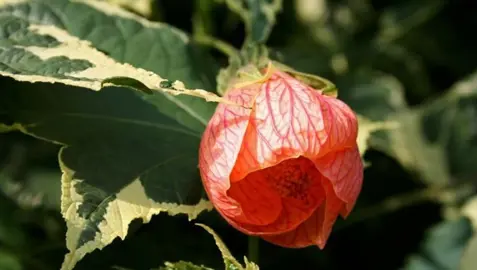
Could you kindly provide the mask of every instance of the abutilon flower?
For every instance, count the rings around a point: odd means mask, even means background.
[[[363,175],[363,166],[356,143],[358,126],[356,116],[346,104],[334,97],[324,95],[320,90],[314,89],[284,72],[269,66],[263,79],[232,85],[223,97],[244,107],[219,104],[202,137],[199,156],[199,168],[204,186],[210,200],[226,221],[238,230],[246,234],[259,236],[267,241],[283,247],[297,248],[316,245],[323,249],[339,214],[345,219],[352,210],[361,190]]]

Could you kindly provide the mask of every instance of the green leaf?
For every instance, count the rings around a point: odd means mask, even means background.
[[[463,22],[457,23],[448,15],[452,14],[454,6],[450,2],[446,1],[424,0],[426,1],[407,1],[395,4],[383,10],[379,19],[380,30],[375,41],[383,49],[393,42],[398,43],[414,53],[425,59],[428,67],[445,67],[448,73],[460,76],[472,71],[475,67],[476,56],[472,53],[475,43],[471,42],[459,42],[459,36],[467,36],[472,33],[470,29],[464,28],[470,22]],[[455,31],[456,28],[463,28],[459,31]],[[461,12],[466,12],[464,7]]]
[[[477,255],[476,257],[477,251],[477,235],[474,235],[468,243],[466,247],[465,248],[462,258],[460,262],[459,270],[472,270],[476,268],[477,266]]]
[[[209,233],[213,236],[214,240],[222,255],[224,262],[226,270],[259,270],[259,266],[252,262],[248,261],[246,257],[244,257],[245,263],[245,267],[235,259],[225,244],[217,234],[209,227],[203,224],[196,224],[199,226],[203,228]]]
[[[12,131],[17,129],[17,128],[12,126],[1,123],[0,124],[0,133],[4,133]]]
[[[152,94],[154,93],[151,89],[141,82],[135,79],[127,77],[110,77],[112,78],[107,78],[102,81],[102,87],[106,85],[112,85],[116,86],[131,87],[129,88],[140,90],[147,94]],[[161,81],[159,86],[164,83],[164,81]]]
[[[415,28],[431,19],[440,11],[444,8],[446,3],[445,1],[426,0],[424,1],[409,1],[387,8],[381,15],[379,19],[379,24],[380,30],[377,36],[376,43],[383,46],[402,37],[410,31],[408,30]]]
[[[29,177],[20,183],[12,180],[9,176],[3,173],[0,173],[0,190],[24,209],[35,208],[41,206],[51,209],[60,210],[60,204],[61,190],[60,183],[61,173],[57,171],[35,170],[29,173]]]
[[[181,261],[175,263],[167,262],[166,262],[164,267],[161,267],[157,270],[212,270],[214,269],[203,266],[198,266],[193,264],[189,262]]]
[[[224,0],[230,9],[242,17],[245,24],[248,35],[247,38],[252,43],[264,44],[267,40],[271,32],[276,20],[275,18],[277,13],[282,9],[282,0]]]
[[[125,239],[130,221],[138,217],[147,223],[153,215],[164,212],[174,215],[184,213],[192,219],[202,211],[213,209],[205,199],[197,169],[197,151],[201,134],[216,106],[199,98],[173,95],[185,89],[180,80],[195,88],[210,88],[214,85],[203,65],[208,62],[190,43],[184,33],[166,25],[149,22],[107,4],[87,1],[38,0],[34,1],[9,1],[0,3],[0,43],[0,74],[22,81],[39,82],[33,85],[9,81],[9,87],[1,90],[0,113],[15,122],[15,128],[33,136],[63,145],[59,158],[63,174],[61,182],[62,189],[61,210],[67,225],[67,245],[68,251],[61,269],[72,269],[78,260],[95,249],[101,249],[118,237]],[[119,87],[101,87],[105,79],[118,76],[130,78]],[[134,79],[155,90],[153,95],[130,89]],[[199,89],[196,93],[200,96],[212,94]],[[154,73],[142,69],[150,70],[168,78],[164,80]],[[164,81],[172,84],[163,90]]]
[[[126,268],[119,266],[113,266],[112,269],[117,270],[131,270],[133,269]]]
[[[24,269],[22,265],[19,257],[12,253],[2,249],[0,249],[0,269],[5,270],[20,270]]]
[[[402,110],[408,108],[404,96],[404,89],[400,82],[394,77],[390,75],[372,70],[366,69],[362,69],[336,80],[335,83],[339,90],[339,97],[352,107],[353,110],[372,121],[385,121],[391,115]]]
[[[247,69],[250,67],[255,70],[267,67],[270,61],[268,55],[268,50],[265,46],[261,45],[247,45],[236,55],[229,58],[229,64],[226,68],[222,68],[217,75],[217,92],[222,95],[228,90],[230,86],[230,82],[236,77],[238,72],[243,68]]]
[[[447,185],[454,177],[471,180],[477,170],[471,163],[474,158],[461,159],[463,155],[477,158],[477,127],[474,122],[477,113],[476,74],[470,76],[450,89],[448,93],[438,99],[415,108],[409,108],[404,99],[402,87],[396,79],[390,76],[374,75],[364,72],[359,72],[348,78],[340,80],[335,83],[340,89],[340,97],[346,102],[360,115],[370,121],[392,123],[397,127],[385,130],[376,130],[367,140],[370,147],[383,152],[393,157],[409,170],[417,173],[426,184],[439,185]],[[361,129],[365,134],[366,126]]]
[[[133,11],[139,14],[144,17],[150,17],[153,13],[153,7],[155,3],[154,0],[105,0],[111,3]]]
[[[467,216],[470,220],[475,230],[477,231],[477,195],[467,201],[465,205],[463,206],[462,211],[463,215]]]
[[[108,4],[96,1],[84,1],[38,0],[36,1],[4,1],[0,6],[0,17],[8,17],[15,13],[15,18],[27,21],[31,24],[39,26],[45,25],[54,26],[65,30],[71,35],[90,42],[92,46],[120,63],[125,63],[154,72],[172,81],[184,81],[190,88],[215,89],[214,77],[217,70],[213,61],[191,44],[189,38],[182,32],[177,29],[164,24],[150,22]],[[213,113],[215,106],[194,97],[184,96],[167,96],[167,98],[160,98],[152,97],[164,113],[176,118],[177,113],[175,109],[178,105],[195,109],[186,109],[177,116],[185,125],[199,131],[203,130],[204,125]],[[48,44],[52,42],[53,37],[46,35],[39,35],[37,44],[41,44],[40,40]],[[87,21],[96,23],[84,24],[84,13],[87,17]],[[58,18],[58,11],[62,19]],[[124,36],[131,37],[124,40]],[[125,77],[132,77],[129,73]],[[31,64],[22,66],[30,67]],[[97,51],[94,55],[100,55]],[[104,79],[113,76],[105,76]],[[23,59],[20,63],[25,63]],[[26,41],[22,41],[24,45]]]
[[[406,89],[406,93],[411,100],[422,100],[432,94],[433,89],[429,72],[426,68],[424,60],[422,56],[402,46],[395,44],[390,44],[382,48],[376,55],[372,64],[381,70],[389,71],[398,78]]]
[[[477,156],[477,126],[474,121],[477,114],[477,72],[458,83],[449,90],[447,94],[433,101],[412,109],[407,109],[390,116],[389,120],[397,122],[401,128],[391,130],[381,137],[372,138],[370,144],[374,147],[387,153],[399,160],[404,166],[419,173],[426,183],[436,185],[446,185],[454,178],[471,181],[477,170],[473,161]],[[467,159],[461,159],[464,155]]]
[[[404,99],[403,88],[399,81],[392,76],[379,72],[363,69],[337,80],[336,84],[339,88],[339,98],[346,102],[357,113],[359,126],[357,143],[362,157],[370,146],[389,153],[378,146],[384,145],[383,149],[390,144],[389,138],[385,136],[387,133],[396,132],[401,129],[400,123],[394,119],[389,118],[391,116],[407,107]]]
[[[0,191],[0,213],[2,213],[0,216],[0,244],[6,246],[18,248],[22,248],[27,241],[27,236],[26,231],[21,229],[20,223],[18,221],[15,214],[18,208],[14,201],[9,198]],[[0,254],[2,251],[0,248]]]
[[[91,47],[89,43],[78,39],[56,27],[32,24],[27,20],[10,15],[4,15],[0,14],[0,21],[4,34],[2,41],[6,44],[0,51],[0,75],[11,77],[20,81],[60,83],[88,88],[99,91],[105,83],[115,83],[143,91],[148,88],[151,94],[153,88],[163,94],[179,95],[183,94],[200,97],[208,101],[222,101],[214,94],[201,89],[190,90],[185,88],[184,84],[179,81],[171,81],[149,71],[135,68],[128,64],[119,63],[102,53]],[[170,86],[164,87],[165,82]]]
[[[419,254],[414,255],[409,258],[405,268],[407,270],[453,270],[458,268],[459,262],[466,244],[471,235],[471,228],[467,219],[465,217],[454,221],[444,221],[429,230],[422,244]]]
[[[440,144],[431,142],[427,139],[423,133],[421,124],[423,119],[419,114],[414,111],[410,110],[391,116],[389,120],[398,124],[399,128],[390,130],[386,133],[387,140],[372,139],[370,144],[375,148],[389,154],[398,160],[402,165],[410,170],[418,173],[423,181],[428,184],[439,185],[445,185],[449,183],[450,179],[450,173],[447,161],[446,153]]]
[[[358,148],[361,156],[364,155],[369,146],[368,141],[373,133],[377,131],[383,130],[387,130],[399,128],[398,122],[372,121],[362,116],[358,115],[358,138],[357,137]]]
[[[96,92],[81,88],[66,88],[60,85],[39,84],[35,89],[25,89],[23,85],[11,83],[13,87],[2,91],[2,98],[0,102],[0,112],[6,112],[18,123],[25,127],[24,131],[29,134],[65,145],[60,152],[60,164],[63,171],[61,209],[63,216],[67,222],[67,246],[70,251],[65,260],[63,269],[70,269],[87,253],[97,248],[101,248],[112,242],[116,237],[125,238],[129,223],[136,218],[141,218],[147,223],[153,215],[165,211],[171,214],[187,213],[193,219],[200,211],[213,209],[210,204],[201,199],[201,183],[196,169],[197,159],[197,150],[201,135],[160,112],[153,102],[146,101],[141,92],[132,91],[126,88],[108,87]]]

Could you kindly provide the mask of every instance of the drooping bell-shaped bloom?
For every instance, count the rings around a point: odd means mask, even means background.
[[[203,135],[200,147],[199,166],[204,186],[210,200],[221,215],[234,227],[245,234],[259,236],[265,240],[284,247],[298,248],[314,245],[324,248],[338,215],[346,218],[354,206],[362,186],[363,166],[356,143],[358,126],[356,116],[346,104],[336,98],[328,96],[285,73],[270,66],[263,73],[268,75],[259,80],[232,85],[223,97],[242,106],[219,104]]]

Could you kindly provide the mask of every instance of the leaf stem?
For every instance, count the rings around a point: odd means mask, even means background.
[[[217,38],[213,37],[215,30],[212,22],[210,18],[214,11],[214,3],[210,1],[206,0],[197,0],[195,3],[195,12],[193,16],[193,40],[198,43],[207,46],[211,47],[221,52],[229,57],[235,57],[239,54],[237,50],[231,45]]]
[[[259,244],[260,238],[252,236],[248,236],[248,259],[256,264],[258,264],[259,256]]]
[[[239,1],[229,0],[225,0],[226,5],[227,5],[230,10],[238,15],[243,21],[247,28],[248,27],[250,26],[249,20],[247,15],[247,11],[244,7]]]
[[[200,44],[211,47],[219,51],[225,55],[227,55],[229,58],[238,57],[239,53],[238,50],[231,45],[226,42],[208,35],[204,34],[197,34],[199,35],[195,35],[194,40],[195,41]]]

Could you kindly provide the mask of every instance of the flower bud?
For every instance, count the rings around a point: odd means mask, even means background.
[[[199,168],[204,186],[210,200],[226,221],[238,230],[246,234],[259,236],[265,240],[284,247],[298,248],[315,245],[323,249],[339,214],[345,219],[353,208],[361,189],[363,176],[363,166],[356,143],[358,126],[355,114],[346,104],[334,97],[324,95],[320,90],[314,89],[284,72],[269,66],[262,79],[233,84],[223,97],[242,106],[219,104],[202,137],[199,156]]]

